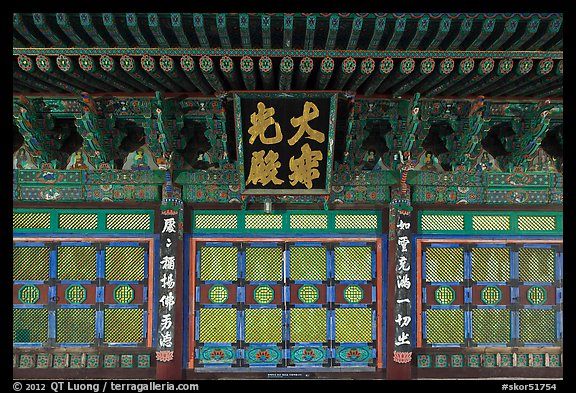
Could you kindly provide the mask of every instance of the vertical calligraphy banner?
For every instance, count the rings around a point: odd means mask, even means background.
[[[411,361],[412,349],[412,339],[411,334],[412,330],[411,315],[412,310],[411,303],[412,299],[411,294],[411,278],[412,274],[411,257],[412,252],[411,241],[411,230],[410,215],[408,211],[397,210],[395,217],[396,247],[395,270],[394,314],[395,329],[394,340],[394,361],[400,363],[407,363]]]

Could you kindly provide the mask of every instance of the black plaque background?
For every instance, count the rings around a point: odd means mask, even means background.
[[[312,151],[320,150],[323,156],[317,168],[320,174],[319,178],[312,180],[312,189],[326,189],[326,176],[329,135],[330,97],[314,98],[244,98],[240,100],[241,107],[242,137],[244,153],[244,182],[246,190],[284,190],[288,189],[301,190],[309,190],[306,186],[299,182],[291,186],[289,176],[292,172],[289,167],[289,162],[291,157],[299,158],[302,154],[301,147],[308,143]],[[252,126],[250,119],[251,114],[257,112],[257,102],[263,102],[267,108],[273,107],[275,109],[274,120],[281,125],[282,133],[282,139],[279,143],[267,145],[262,143],[258,137],[251,145],[249,141],[250,135],[247,130]],[[252,152],[264,150],[266,155],[270,149],[280,154],[278,160],[281,164],[276,177],[285,181],[281,184],[277,185],[270,182],[264,186],[260,183],[255,184],[251,183],[245,184],[250,172],[252,156]],[[307,132],[291,147],[287,141],[297,133],[299,127],[293,127],[290,121],[292,117],[300,117],[303,113],[305,101],[313,102],[319,110],[319,116],[308,122],[311,128],[324,133],[325,139],[323,143],[307,138]],[[265,134],[266,137],[273,137],[276,131],[273,125],[268,127]]]

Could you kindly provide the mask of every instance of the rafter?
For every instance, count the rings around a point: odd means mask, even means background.
[[[290,90],[292,78],[294,67],[294,60],[290,57],[284,57],[280,63],[280,73],[279,86],[279,90]]]
[[[115,42],[119,47],[129,47],[129,46],[126,40],[119,30],[116,23],[114,14],[110,13],[102,13],[102,19],[104,26]]]
[[[386,50],[395,50],[397,46],[398,43],[402,37],[405,30],[406,23],[406,19],[405,17],[401,17],[396,19],[394,31],[392,36],[386,47]]]
[[[55,34],[48,24],[44,14],[40,13],[34,13],[33,16],[34,23],[38,29],[54,46],[58,47],[62,47],[66,46],[62,40]]]
[[[180,13],[171,13],[170,16],[172,27],[173,30],[180,46],[186,48],[190,47],[190,44],[183,28],[182,21],[182,17]]]
[[[148,42],[142,34],[138,22],[138,16],[134,13],[126,13],[126,23],[131,34],[138,44],[140,46],[145,48],[150,47]]]
[[[292,39],[293,29],[293,16],[291,15],[284,15],[283,32],[283,48],[286,49],[292,48],[293,43]]]
[[[41,48],[45,45],[29,31],[25,24],[23,19],[21,15],[17,13],[14,13],[13,18],[13,27],[28,41],[32,44],[32,46]]]
[[[439,27],[435,36],[426,49],[427,50],[436,50],[445,38],[449,32],[451,27],[451,19],[444,16],[439,23]]]
[[[243,48],[245,49],[249,49],[252,47],[251,42],[250,36],[249,19],[249,15],[245,13],[243,13],[239,15],[239,22],[241,38],[241,43]]]
[[[446,49],[447,50],[457,50],[462,42],[468,35],[471,32],[473,24],[473,19],[468,17],[461,21],[460,28],[458,34]]]
[[[509,46],[507,50],[517,50],[526,42],[538,31],[540,20],[537,16],[533,16],[530,20],[526,25],[523,35]]]
[[[160,47],[170,47],[168,42],[162,31],[160,19],[157,13],[148,13],[147,17],[148,21],[148,25],[155,39]]]
[[[505,24],[504,31],[500,35],[500,37],[493,42],[486,50],[497,50],[516,32],[519,22],[519,18],[515,17],[508,20]]]
[[[307,82],[312,72],[314,66],[314,62],[311,58],[307,57],[303,57],[300,61],[298,69],[298,72],[296,76],[296,81],[295,88],[298,90],[302,90],[307,86]]]
[[[382,36],[386,26],[386,18],[384,17],[378,17],[375,22],[372,38],[371,39],[367,49],[370,50],[374,50],[378,49],[381,39]]]
[[[315,87],[319,90],[323,90],[327,85],[331,77],[334,70],[334,60],[330,57],[325,57],[322,61],[320,65],[320,69],[318,74]]]
[[[339,17],[336,15],[332,15],[329,20],[329,30],[328,35],[326,41],[325,48],[326,50],[330,50],[334,49],[338,32],[339,26]]]
[[[428,29],[430,21],[430,17],[426,15],[421,17],[417,25],[417,30],[414,36],[411,41],[408,45],[407,49],[412,50],[418,48],[419,45],[423,37],[428,33]]]
[[[204,20],[202,14],[195,13],[194,15],[193,13],[193,22],[196,35],[199,41],[202,48],[209,48],[210,44],[207,37],[204,24]]]
[[[304,49],[306,50],[310,50],[314,48],[314,38],[316,26],[316,17],[312,15],[313,16],[307,16],[306,21],[306,30],[304,42]]]
[[[216,19],[216,25],[220,39],[221,47],[226,49],[230,49],[231,45],[229,36],[227,28],[226,18],[226,14],[222,13],[221,14],[217,14]]]
[[[493,31],[496,24],[494,18],[488,18],[483,21],[481,32],[472,43],[468,46],[467,50],[472,51],[477,50],[479,47],[488,37]]]
[[[165,86],[174,92],[182,91],[179,87],[166,77],[165,76],[161,69],[156,66],[156,60],[151,56],[145,55],[141,57],[141,66],[151,77],[157,81],[160,86]],[[165,89],[164,87],[161,89],[157,89],[160,91],[164,91]]]
[[[270,16],[266,15],[262,15],[261,17],[261,21],[262,37],[263,48],[268,49],[272,48],[271,35],[271,20]]]
[[[256,84],[254,73],[254,62],[250,56],[243,56],[240,61],[240,67],[243,81],[245,86],[247,90],[255,90]]]
[[[186,76],[194,85],[199,90],[204,94],[207,95],[212,94],[212,90],[205,82],[194,62],[194,59],[190,56],[186,55],[181,57],[180,64],[183,71]]]
[[[100,35],[97,31],[92,21],[91,15],[87,13],[80,13],[80,21],[82,26],[88,35],[93,39],[97,46],[106,47],[109,45]]]
[[[63,13],[56,13],[56,19],[59,26],[69,39],[73,42],[75,46],[82,47],[87,47],[88,45],[75,31],[67,14]]]

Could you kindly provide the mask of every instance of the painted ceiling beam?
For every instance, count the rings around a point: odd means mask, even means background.
[[[516,86],[524,80],[533,68],[533,61],[530,59],[523,59],[517,63],[515,71],[510,75],[506,79],[503,83],[494,89],[491,90],[491,96],[497,96],[508,89],[512,86]]]
[[[399,67],[395,70],[393,75],[380,84],[377,90],[377,92],[385,94],[390,94],[390,91],[393,86],[398,85],[409,75],[412,73],[415,67],[415,63],[414,59],[410,58],[406,58],[400,62]]]
[[[37,78],[44,83],[49,85],[53,85],[60,89],[73,94],[79,94],[81,90],[67,83],[63,82],[56,78],[53,78],[48,75],[40,70],[39,69],[31,58],[25,55],[20,55],[18,58],[18,64],[21,69],[32,75]]]
[[[16,78],[14,78],[19,80],[13,80],[12,85],[13,83],[13,87],[19,91],[28,92],[33,93],[44,92],[44,89],[39,89],[34,87],[30,84],[27,83],[21,79]]]
[[[207,84],[204,80],[195,64],[194,60],[191,56],[185,55],[181,57],[180,64],[183,71],[186,76],[194,85],[199,90],[206,95],[211,95],[213,91]]]
[[[180,91],[184,90],[191,91],[196,90],[195,86],[189,82],[185,76],[179,71],[179,67],[176,66],[173,58],[169,56],[163,55],[159,60],[160,69],[168,76],[179,90]],[[161,74],[160,70],[157,72]]]
[[[39,91],[46,92],[50,92],[61,93],[66,91],[52,84],[44,83],[41,79],[35,78],[31,72],[26,73],[18,67],[14,66],[13,73],[13,77],[19,80],[19,82]]]
[[[558,86],[545,89],[535,94],[535,97],[541,98],[545,98],[557,96],[562,96],[563,94],[563,85],[561,82]]]
[[[395,24],[394,31],[391,38],[386,47],[386,50],[395,50],[397,46],[398,43],[402,37],[405,30],[406,24],[406,18],[404,17],[399,17],[401,18],[397,18]]]
[[[241,43],[243,48],[245,49],[249,49],[253,46],[251,44],[250,32],[249,19],[249,15],[245,13],[243,13],[239,15],[239,22],[241,38]]]
[[[406,93],[415,86],[422,81],[429,75],[434,71],[435,66],[435,62],[433,58],[423,59],[420,63],[419,72],[418,76],[413,76],[400,86],[395,87],[392,93],[393,96],[400,96]]]
[[[417,30],[412,39],[408,45],[407,49],[412,50],[417,49],[421,41],[428,32],[429,24],[430,24],[430,20],[429,16],[425,15],[419,19],[417,26]]]
[[[180,13],[171,13],[170,16],[172,26],[172,30],[173,30],[180,46],[182,47],[189,48],[190,44],[183,28],[182,21],[182,17]]]
[[[350,78],[354,72],[356,68],[356,61],[352,56],[343,60],[333,80],[332,85],[332,89],[337,90],[341,90]]]
[[[362,61],[360,65],[360,69],[356,71],[356,73],[352,79],[348,82],[348,86],[346,86],[345,90],[356,91],[362,83],[367,80],[370,75],[371,75],[375,68],[375,61],[371,58],[367,58]]]
[[[423,94],[426,97],[430,97],[438,95],[467,76],[474,68],[474,60],[470,58],[466,58],[468,59],[461,60],[458,69],[458,73],[452,76],[446,81],[442,82],[427,92]]]
[[[263,56],[259,59],[258,63],[260,74],[264,89],[269,90],[275,89],[274,80],[275,82],[274,73],[274,69],[273,65],[272,60],[269,56]]]
[[[507,50],[517,50],[535,34],[538,30],[540,22],[540,17],[539,19],[535,14],[526,25],[523,35],[509,46]]]
[[[479,94],[482,92],[488,91],[491,87],[499,81],[506,75],[512,71],[514,63],[512,59],[501,59],[498,63],[496,70],[496,72],[492,72],[488,78],[484,78],[475,85],[467,88],[467,94],[471,95],[474,94]]]
[[[100,56],[99,61],[100,68],[117,80],[129,85],[134,89],[138,91],[145,91],[146,87],[126,73],[121,67],[116,67],[115,61],[113,57],[106,55],[102,55],[104,56]],[[97,76],[99,71],[94,67]]]
[[[295,90],[301,90],[307,86],[307,82],[312,72],[314,65],[314,61],[309,57],[303,57],[300,61],[298,69],[298,73],[296,75]]]
[[[78,84],[85,84],[89,89],[84,91],[95,91],[93,90],[107,91],[111,89],[110,85],[105,84],[100,81],[79,70],[75,67],[74,62],[67,56],[61,55],[56,58],[56,64],[59,70],[63,72],[67,77],[67,79]]]
[[[529,46],[535,50],[539,50],[553,37],[558,33],[563,23],[563,19],[559,17],[551,19],[548,23],[547,29],[545,34],[540,37],[537,41]]]
[[[137,82],[150,89],[157,91],[164,90],[164,87],[160,86],[154,79],[150,77],[146,74],[139,70],[139,66],[132,56],[123,55],[119,62],[122,70],[124,71]]]
[[[97,46],[103,47],[107,47],[108,43],[99,35],[92,21],[91,15],[87,13],[80,13],[80,21],[82,26],[88,35],[93,39]]]
[[[58,24],[61,29],[66,35],[74,44],[76,46],[81,47],[85,47],[89,46],[75,31],[67,14],[65,13],[56,13],[56,19]]]
[[[239,78],[238,73],[234,64],[233,59],[228,56],[224,56],[220,58],[219,65],[222,73],[228,82],[232,89],[237,90],[241,89],[241,83]]]
[[[386,18],[384,17],[378,17],[375,22],[375,24],[372,37],[369,44],[367,49],[370,50],[377,50],[381,40],[381,38],[385,29],[386,23]]]
[[[135,89],[131,86],[118,80],[111,76],[106,75],[94,61],[92,57],[85,55],[81,55],[78,59],[79,64],[81,69],[90,75],[94,78],[107,84],[114,87],[120,91],[134,92]]]
[[[40,13],[33,13],[33,20],[35,25],[38,29],[54,46],[58,47],[62,47],[66,46],[62,40],[58,37],[50,27],[48,23],[44,14]]]
[[[553,61],[545,59],[540,61],[536,69],[531,72],[528,72],[521,80],[516,83],[495,92],[495,97],[505,95],[512,93],[514,94],[518,94],[517,92],[527,86],[536,86],[538,80],[552,71],[554,67]]]
[[[221,13],[216,15],[216,25],[218,33],[220,39],[221,47],[227,49],[231,49],[231,45],[229,35],[227,30],[226,15],[227,14]]]
[[[103,24],[108,32],[119,47],[130,47],[124,36],[120,32],[118,28],[116,23],[114,14],[110,13],[103,13],[102,18]]]
[[[422,93],[426,92],[429,88],[438,84],[449,75],[454,69],[455,63],[452,58],[446,58],[441,61],[438,67],[435,68],[434,72],[427,77],[417,88]]]
[[[200,68],[204,76],[207,81],[217,93],[225,90],[223,86],[219,76],[216,72],[211,57],[205,55],[200,58],[199,63]]]
[[[460,28],[458,34],[446,49],[447,50],[457,50],[466,37],[468,36],[472,29],[474,19],[470,17],[466,17],[465,19],[461,21]]]
[[[50,78],[55,78],[61,81],[60,82],[73,88],[73,92],[77,94],[83,91],[88,91],[92,89],[92,87],[85,84],[76,80],[72,79],[57,68],[53,66],[52,61],[49,57],[43,56],[36,56],[36,64],[41,71],[46,73]]]
[[[468,88],[478,83],[493,71],[495,62],[492,58],[486,58],[481,61],[476,69],[476,72],[470,72],[466,78],[458,84],[453,86],[446,90],[444,94],[449,96],[451,95],[455,95],[460,93],[464,94],[468,94]]]
[[[150,45],[141,32],[138,22],[138,16],[134,13],[126,13],[126,23],[129,30],[135,40],[140,47],[148,48]]]
[[[262,36],[263,48],[267,49],[271,49],[271,20],[270,16],[266,15],[262,15],[261,18],[261,26]]]
[[[494,41],[486,50],[498,50],[516,31],[518,27],[519,23],[519,17],[513,17],[506,22],[504,29],[499,38]]]
[[[541,75],[537,79],[523,84],[514,90],[515,94],[524,95],[531,91],[537,91],[547,87],[547,86],[554,85],[558,82],[562,83],[562,74],[563,66],[562,61],[555,63],[553,72],[548,70],[548,64],[549,62],[545,60],[541,60],[538,66],[537,72]]]
[[[161,23],[157,13],[148,13],[147,17],[148,21],[148,25],[155,39],[160,47],[170,47],[170,46],[161,29]]]
[[[293,16],[291,15],[284,15],[283,26],[283,47],[284,49],[288,49],[292,48],[293,43],[292,39],[293,29]]]
[[[314,38],[316,26],[316,17],[312,15],[313,16],[307,16],[306,21],[306,30],[304,42],[304,49],[307,50],[312,50],[314,47]]]
[[[359,16],[355,16],[353,22],[349,40],[347,46],[346,50],[351,50],[356,49],[358,41],[358,39],[362,30],[363,20],[363,18]]]
[[[476,38],[468,47],[467,50],[472,51],[478,50],[479,46],[487,39],[489,35],[491,35],[494,29],[496,23],[495,19],[491,18],[486,18],[483,22],[480,34]]]
[[[32,46],[41,48],[45,46],[38,38],[34,36],[26,26],[24,20],[20,14],[14,12],[13,17],[13,26],[23,37],[25,39],[30,42]]]
[[[339,16],[335,15],[332,15],[329,20],[329,28],[328,35],[326,40],[325,49],[328,50],[333,50],[335,46],[337,34],[338,34],[339,24]]]
[[[253,59],[249,56],[243,56],[240,61],[240,68],[243,81],[245,86],[247,90],[256,90],[256,82],[254,72],[254,63]]]
[[[325,57],[321,62],[315,86],[317,90],[324,90],[331,78],[332,74],[334,70],[334,60],[330,57]]]
[[[196,14],[193,14],[193,22],[196,35],[202,48],[210,48],[210,44],[207,37],[204,25],[204,22],[203,15],[198,13],[194,13]]]
[[[165,76],[161,69],[157,67],[155,59],[151,56],[145,55],[141,57],[140,62],[142,67],[159,85],[164,88],[157,90],[163,92],[166,90],[166,87],[173,92],[178,92],[183,90],[167,78]]]
[[[294,62],[291,57],[285,57],[280,61],[280,66],[279,90],[290,90],[291,88],[292,76],[293,78]]]
[[[449,32],[451,27],[451,19],[444,16],[439,23],[439,27],[435,36],[426,49],[427,50],[436,50],[445,38]]]
[[[388,57],[389,58],[382,59],[379,64],[377,73],[373,73],[371,77],[366,81],[365,85],[365,89],[363,95],[367,97],[371,96],[378,88],[382,83],[390,74],[393,71],[394,63],[393,59]]]

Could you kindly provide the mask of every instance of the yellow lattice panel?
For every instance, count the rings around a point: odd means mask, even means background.
[[[59,246],[57,250],[57,278],[61,280],[96,280],[96,248],[91,246]]]
[[[455,343],[460,344],[464,343],[464,310],[428,309],[425,314],[426,320],[426,340],[428,344],[439,343]]]
[[[226,343],[231,343],[237,341],[236,334],[237,313],[235,309],[229,308],[201,308],[199,314],[199,341],[203,342]]]
[[[237,279],[237,267],[238,249],[235,247],[200,247],[200,280],[224,280],[233,281]]]
[[[371,247],[365,246],[338,246],[334,248],[334,258],[335,280],[372,280],[372,251]]]
[[[13,276],[13,280],[43,280],[45,281],[49,279],[50,249],[47,247],[13,247],[13,268],[12,272]]]
[[[476,343],[506,343],[510,342],[511,334],[511,315],[510,310],[504,309],[478,309],[472,309],[472,341]]]
[[[245,256],[246,260],[246,280],[253,281],[257,280],[280,281],[282,280],[283,248],[273,247],[247,247]]]
[[[335,214],[335,229],[378,229],[378,219],[377,215],[371,214]]]
[[[58,309],[56,312],[56,341],[62,343],[93,343],[95,340],[95,325],[96,309]]]
[[[556,216],[518,216],[518,229],[524,231],[552,231],[556,229]]]
[[[13,229],[50,229],[50,213],[13,213]]]
[[[97,214],[73,214],[63,213],[58,215],[58,229],[97,229],[98,225],[98,218]]]
[[[510,279],[510,250],[507,248],[487,248],[472,248],[472,279],[475,281],[506,281]]]
[[[245,342],[250,343],[257,342],[261,343],[266,342],[282,342],[282,309],[279,308],[269,309],[250,308],[245,310]]]
[[[13,318],[12,322],[13,328],[13,343],[48,342],[48,311],[44,308],[40,309],[18,308],[13,308]]]
[[[328,229],[328,219],[327,215],[313,214],[291,214],[290,217],[290,229]]]
[[[289,264],[290,272],[290,278],[293,280],[326,280],[326,249],[322,247],[306,247],[294,246],[290,248],[290,260]]]
[[[141,247],[125,247],[107,246],[105,249],[105,278],[108,280],[143,280],[145,276],[145,250]]]
[[[455,231],[464,230],[464,215],[444,215],[424,214],[421,218],[421,229],[424,231]]]
[[[234,214],[200,214],[195,216],[195,229],[237,229],[238,222],[237,221],[237,216]]]
[[[245,229],[282,229],[282,215],[266,214],[247,214],[245,217]]]
[[[510,216],[484,215],[474,215],[472,218],[472,229],[475,231],[506,231],[510,229]]]
[[[336,308],[335,313],[335,336],[336,342],[344,343],[347,342],[368,342],[372,341],[372,309],[366,308]]]
[[[327,339],[327,324],[326,317],[327,313],[325,308],[294,308],[290,310],[290,342],[325,342]]]
[[[425,270],[426,276],[426,281],[431,282],[460,282],[463,280],[464,272],[464,252],[462,248],[435,247],[426,249],[425,258],[425,262],[426,266]]]
[[[521,342],[526,343],[554,343],[556,340],[556,312],[552,309],[539,310],[535,309],[519,309],[519,337]]]
[[[144,331],[144,309],[104,309],[104,342],[109,343],[141,343],[144,339],[143,333]]]
[[[106,214],[106,229],[113,230],[151,230],[151,214],[137,214],[133,213],[127,214],[115,214]]]
[[[519,278],[521,281],[532,282],[554,282],[555,278],[555,253],[554,249],[546,248],[526,248],[520,248],[518,253],[519,267]]]

